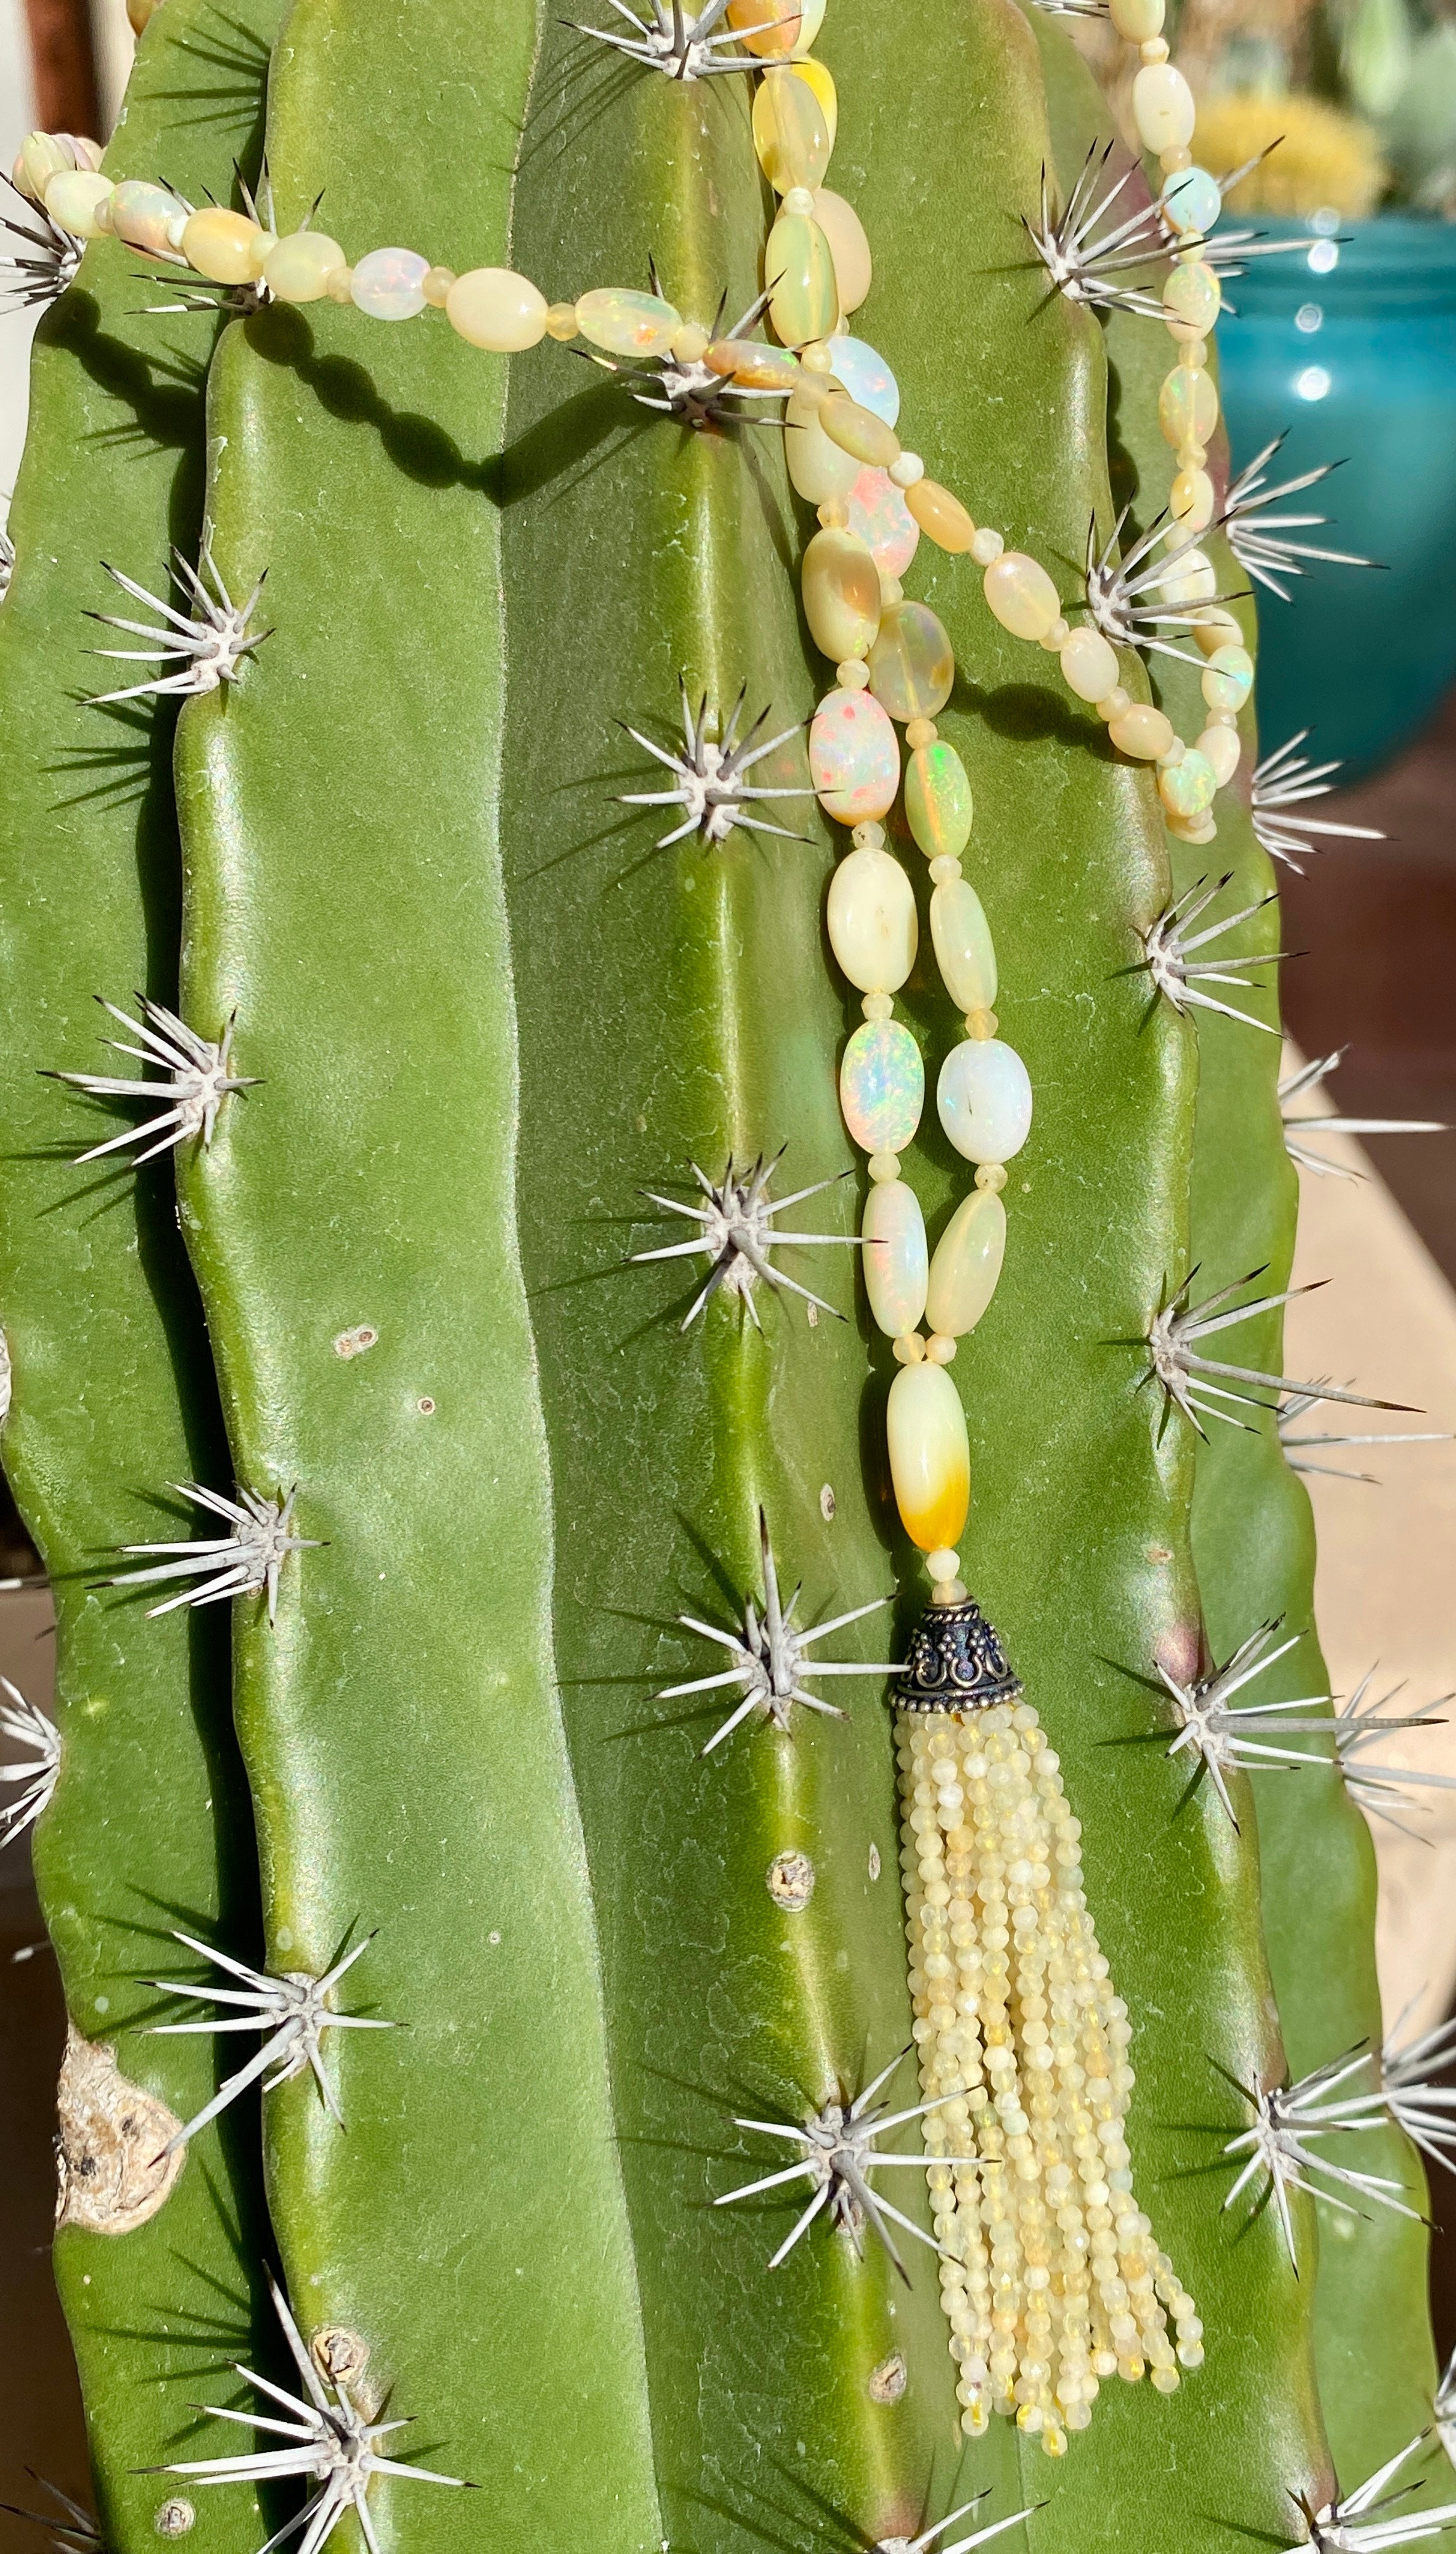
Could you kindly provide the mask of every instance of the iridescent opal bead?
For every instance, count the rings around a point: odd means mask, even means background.
[[[352,270],[351,296],[357,306],[370,315],[388,321],[402,321],[415,315],[427,305],[422,284],[429,269],[429,260],[402,249],[387,248],[370,253]]]
[[[1101,633],[1090,627],[1080,627],[1070,632],[1059,652],[1063,674],[1072,692],[1081,699],[1093,703],[1107,697],[1118,682],[1118,660],[1114,649]]]
[[[993,1010],[997,992],[998,975],[993,939],[984,909],[973,887],[963,879],[952,879],[936,885],[931,899],[931,928],[936,957],[946,988],[958,1011]],[[972,1158],[1006,1158],[986,1155]]]
[[[1185,823],[1197,819],[1211,808],[1217,786],[1214,770],[1197,748],[1187,748],[1176,764],[1161,768],[1158,775],[1159,794],[1168,813]]]
[[[840,314],[838,287],[830,244],[820,225],[807,214],[781,212],[771,228],[764,255],[764,284],[769,295],[769,316],[782,344],[796,348],[830,336]]]
[[[1007,1230],[1004,1206],[999,1193],[974,1189],[957,1208],[937,1246],[931,1266],[927,1304],[933,1331],[956,1338],[975,1329],[994,1296],[1002,1270]]]
[[[885,609],[869,659],[870,683],[874,694],[893,719],[905,722],[917,717],[934,718],[950,699],[954,680],[954,658],[949,636],[933,611],[923,603],[904,600]]]
[[[227,285],[238,285],[255,280],[274,241],[247,217],[216,206],[208,206],[190,215],[180,236],[180,251],[194,270],[210,280]],[[385,257],[406,253],[384,251],[376,254]],[[421,275],[425,270],[426,260],[418,260]]]
[[[508,269],[483,268],[459,274],[448,291],[444,306],[449,323],[466,341],[486,350],[503,353],[522,351],[538,344],[545,334],[548,305],[544,295],[528,279]]]
[[[1006,550],[984,570],[984,597],[994,616],[1014,637],[1037,640],[1045,637],[1061,617],[1061,604],[1055,584],[1041,564],[1026,554]]]
[[[586,293],[576,302],[576,316],[581,333],[593,344],[611,354],[656,359],[669,353],[673,338],[684,323],[679,312],[659,296],[618,289],[601,289]]]
[[[861,467],[826,435],[818,417],[824,395],[821,383],[817,380],[790,397],[785,413],[785,448],[789,475],[798,495],[817,507],[848,496]]]
[[[1178,232],[1195,233],[1206,238],[1219,220],[1222,208],[1222,195],[1216,179],[1201,168],[1191,166],[1169,175],[1162,189],[1161,200],[1171,222]]]
[[[882,575],[900,578],[913,560],[921,534],[900,490],[893,485],[884,469],[862,468],[846,498],[849,529],[867,544]]]
[[[100,235],[102,226],[98,218],[101,205],[108,200],[114,190],[113,180],[97,172],[86,170],[70,171],[58,171],[47,181],[44,206],[52,218],[74,237],[86,239]]]
[[[124,179],[110,189],[105,228],[122,241],[152,255],[160,255],[168,248],[168,227],[177,216],[185,213],[185,208],[169,188],[144,180]],[[51,209],[48,190],[47,210]]]
[[[1033,1110],[1033,1092],[1025,1064],[1015,1050],[997,1039],[981,1041],[966,1040],[952,1051],[942,1066],[936,1101],[943,1129],[961,1156],[977,1163],[1004,1163],[1021,1150],[1030,1132]]]
[[[264,280],[277,298],[289,303],[302,303],[325,297],[328,276],[342,269],[348,261],[341,245],[324,234],[310,230],[283,236],[270,253],[264,268]]]
[[[848,1039],[840,1065],[840,1096],[844,1121],[853,1140],[868,1154],[902,1152],[913,1138],[924,1107],[924,1065],[919,1047],[909,1029],[898,1020],[866,1020]]]
[[[941,857],[959,858],[969,840],[973,821],[973,801],[970,783],[961,758],[953,747],[940,741],[920,748],[911,756],[906,775],[905,796],[906,815],[916,844],[929,860]]]
[[[1192,442],[1206,447],[1218,423],[1219,406],[1216,386],[1206,369],[1195,369],[1179,364],[1166,378],[1160,391],[1159,409],[1161,429],[1166,439],[1176,448]]]
[[[907,1535],[920,1550],[930,1552],[953,1547],[962,1532],[969,1510],[970,1484],[969,1447],[964,1413],[954,1384],[945,1366],[927,1361],[903,1367],[891,1384],[886,1417],[888,1451],[897,1506]]]
[[[802,385],[803,376],[796,358],[784,350],[742,340],[725,339],[709,344],[703,359],[711,369],[726,378],[730,377],[744,387],[793,393]]]
[[[1253,658],[1242,645],[1222,645],[1209,658],[1201,677],[1202,697],[1210,709],[1236,712],[1242,709],[1249,698],[1254,678]]]
[[[1171,62],[1143,65],[1134,78],[1132,102],[1134,119],[1144,148],[1155,155],[1190,143],[1195,125],[1195,103],[1186,79]]]
[[[752,131],[759,163],[775,191],[782,196],[794,185],[814,189],[820,185],[830,163],[832,144],[827,115],[812,83],[790,67],[767,71],[758,82],[752,109]]]
[[[762,59],[790,57],[800,37],[802,24],[801,11],[788,0],[728,0],[728,23],[738,35],[745,50]]]
[[[873,1186],[865,1203],[861,1225],[863,1271],[871,1313],[878,1327],[891,1337],[900,1337],[916,1330],[925,1312],[929,1281],[929,1253],[923,1215],[916,1195],[904,1181],[893,1180]]]
[[[873,279],[872,257],[867,236],[853,206],[832,189],[821,187],[814,194],[814,216],[829,241],[837,280],[841,315],[846,315],[856,310],[869,295]]]
[[[873,412],[846,396],[837,394],[824,402],[819,415],[827,436],[862,465],[887,469],[899,457],[900,445],[896,431]]]
[[[869,691],[835,690],[820,703],[811,727],[809,749],[811,774],[818,799],[829,815],[848,826],[881,819],[893,807],[900,781],[900,747],[890,718]]]
[[[835,337],[831,345],[835,378],[855,402],[893,427],[898,420],[902,399],[897,380],[881,356],[866,342],[847,335]]]
[[[1213,770],[1217,787],[1225,787],[1237,770],[1241,755],[1241,744],[1236,727],[1209,727],[1196,739],[1196,748]]]
[[[910,974],[918,950],[919,928],[915,894],[902,864],[884,849],[865,847],[853,850],[840,861],[832,877],[828,895],[827,926],[834,954],[844,976],[862,992],[898,990]]]
[[[1163,303],[1175,335],[1187,340],[1207,338],[1216,322],[1222,298],[1218,277],[1212,268],[1200,259],[1176,265],[1164,285]]]
[[[878,631],[881,617],[881,590],[879,572],[868,546],[847,528],[828,527],[817,532],[806,549],[801,574],[804,610],[815,644],[836,664],[867,654]]]
[[[975,534],[975,525],[964,506],[949,491],[929,478],[922,478],[906,492],[906,502],[919,526],[940,548],[952,555],[963,555],[969,553]]]

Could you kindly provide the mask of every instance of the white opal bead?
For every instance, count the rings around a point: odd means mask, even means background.
[[[849,982],[865,993],[892,992],[907,981],[918,949],[919,927],[913,886],[901,863],[884,849],[864,848],[852,851],[840,863],[831,879],[828,901],[828,931],[837,961]]]
[[[997,990],[997,964],[990,927],[977,893],[962,877],[935,887],[931,903],[932,938],[942,978],[956,1009],[962,1012],[993,1008]]]
[[[897,380],[882,357],[865,341],[847,335],[835,337],[830,347],[834,376],[853,401],[893,427],[898,421],[902,400]]]
[[[1033,1092],[1026,1066],[1014,1049],[998,1039],[963,1042],[948,1055],[939,1076],[937,1103],[943,1128],[955,1149],[970,1161],[1002,1163],[1012,1158],[1026,1142],[1033,1118]]]
[[[450,325],[468,342],[488,351],[507,353],[525,350],[539,343],[545,333],[548,304],[537,287],[526,278],[509,270],[483,268],[459,275],[450,289],[444,306]]]
[[[967,1196],[956,1210],[938,1244],[932,1261],[927,1300],[933,1330],[957,1338],[975,1328],[991,1302],[1001,1275],[1006,1239],[1006,1215],[1000,1194],[977,1189]]]
[[[1195,124],[1195,102],[1185,77],[1170,62],[1143,65],[1133,83],[1133,112],[1139,135],[1147,151],[1156,154],[1182,147],[1191,141]]]
[[[356,306],[369,315],[388,321],[402,321],[420,313],[426,305],[422,285],[430,263],[425,257],[399,248],[383,248],[365,255],[352,270],[351,296]]]
[[[891,1384],[887,1412],[888,1451],[897,1506],[907,1534],[921,1551],[952,1549],[962,1532],[969,1510],[970,1476],[968,1434],[958,1391],[945,1366],[925,1360],[903,1367]]]
[[[1108,695],[1117,684],[1119,667],[1115,651],[1102,634],[1090,627],[1078,627],[1070,632],[1060,647],[1060,661],[1064,677],[1074,695],[1093,704]]]
[[[47,181],[45,208],[57,223],[74,237],[88,239],[99,235],[98,209],[114,192],[113,181],[94,170],[58,171]]]
[[[893,1020],[865,1021],[848,1039],[841,1062],[840,1084],[841,1109],[851,1137],[866,1154],[899,1153],[907,1147],[916,1132],[924,1106],[924,1062],[914,1037],[903,1023]]]
[[[819,706],[811,728],[809,750],[811,776],[821,804],[836,821],[849,825],[876,820],[889,812],[898,792],[901,766],[898,738],[888,714],[867,690],[842,688],[829,694]]]
[[[891,1338],[916,1331],[925,1312],[929,1282],[929,1254],[923,1215],[915,1192],[899,1179],[873,1186],[866,1201],[861,1225],[863,1267],[869,1305],[876,1324]]]

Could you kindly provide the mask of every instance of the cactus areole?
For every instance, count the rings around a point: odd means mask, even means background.
[[[1250,741],[1252,615],[1231,615],[1211,336],[1230,256],[1157,0],[1111,0],[1160,195],[1130,166],[1097,205],[1097,102],[1060,31],[1001,0],[925,0],[912,30],[871,0],[649,0],[574,27],[534,0],[298,0],[153,6],[112,149],[33,135],[15,182],[57,235],[0,643],[7,722],[5,1084],[32,1136],[0,1174],[0,1291],[14,1385],[4,1459],[59,1592],[57,1726],[13,1693],[5,1721],[70,2007],[56,2266],[83,2373],[103,2544],[410,2548],[944,2548],[1385,2544],[1388,2482],[1404,2543],[1448,2518],[1420,2442],[1367,2419],[1348,2473],[1319,2389],[1350,2393],[1326,2305],[1379,2295],[1382,2353],[1425,2365],[1400,2117],[1322,2052],[1290,2087],[1275,1999],[1304,1992],[1260,1857],[1248,1776],[1264,1734],[1292,1784],[1342,1783],[1325,1696],[1231,1698],[1288,1654],[1216,1582],[1221,1668],[1204,1643],[1193,1529],[1221,1574],[1229,1482],[1196,1466],[1204,1424],[1277,1382],[1209,1341],[1285,1301],[1195,1291],[1188,1233],[1204,1031],[1265,1046],[1245,927],[1197,866]],[[1138,518],[1108,488],[1108,354],[1150,321],[1174,340],[1173,371],[1118,383]],[[1304,2209],[1345,2189],[1374,2203],[1348,2240],[1373,2270],[1315,2288]],[[1320,1956],[1369,1975],[1370,1891],[1345,1893]],[[1246,1207],[1283,1199],[1284,1151],[1248,1154]],[[156,325],[193,330],[178,392]],[[89,788],[54,790],[56,724]],[[223,62],[232,129],[195,107]],[[89,997],[121,1031],[97,1072]],[[106,688],[74,679],[96,624]]]

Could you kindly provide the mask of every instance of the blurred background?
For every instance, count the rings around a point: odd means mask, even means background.
[[[1337,792],[1299,809],[1363,831],[1311,841],[1302,871],[1281,871],[1287,910],[1288,1069],[1340,1053],[1339,1067],[1300,1103],[1300,1113],[1456,1122],[1456,11],[1418,0],[1182,0],[1169,33],[1199,97],[1198,158],[1219,176],[1259,159],[1227,200],[1263,238],[1300,244],[1252,263],[1218,331],[1235,469],[1283,434],[1273,479],[1346,465],[1285,509],[1333,521],[1288,536],[1383,563],[1378,569],[1307,562],[1261,594],[1260,725],[1266,752],[1310,730],[1303,754],[1344,762]],[[1324,1173],[1305,1168],[1296,1281],[1333,1280],[1289,1308],[1288,1371],[1368,1390],[1427,1414],[1393,1427],[1456,1431],[1456,1133],[1320,1137]],[[28,2466],[83,2500],[88,2493],[74,2377],[50,2278],[52,2094],[64,2021],[21,1844],[0,1858],[0,2326],[10,2341],[0,2501],[47,2509]],[[1302,1449],[1320,1533],[1319,1622],[1336,1692],[1348,1694],[1370,1671],[1424,1708],[1456,1687],[1456,1442]],[[133,40],[124,0],[0,0],[0,170],[32,127],[107,137],[124,88]],[[1408,2030],[1435,2024],[1456,2007],[1456,1793],[1428,1792],[1410,1834],[1382,1825],[1380,1958],[1388,2021],[1411,2007]],[[0,1489],[0,1671],[46,1709],[53,1678],[49,1603],[15,1513]],[[24,437],[30,313],[0,307],[0,521]],[[1436,2173],[1433,2295],[1442,2356],[1456,2347],[1456,2176]],[[1094,17],[1068,20],[1125,122],[1126,48]],[[1409,1762],[1456,1777],[1456,1697],[1450,1726],[1409,1739]],[[37,2532],[0,2508],[0,2544],[21,2554]],[[1295,1433],[1334,1434],[1345,1424],[1315,1409]],[[129,0],[140,22],[161,0]]]

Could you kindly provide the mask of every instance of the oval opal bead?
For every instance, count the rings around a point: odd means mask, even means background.
[[[800,30],[793,49],[796,56],[807,54],[817,39],[827,11],[828,0],[801,0],[800,15]]]
[[[1216,179],[1200,167],[1191,166],[1169,175],[1162,189],[1161,200],[1170,220],[1177,231],[1207,236],[1219,220],[1222,209],[1222,194]]]
[[[1183,532],[1191,534],[1203,531],[1211,522],[1216,504],[1216,494],[1211,477],[1203,468],[1190,466],[1177,472],[1171,487],[1169,511],[1174,521]]]
[[[818,418],[824,396],[817,383],[814,388],[793,393],[785,411],[787,468],[797,494],[816,507],[849,495],[861,467],[827,436]]]
[[[782,196],[796,185],[812,190],[820,185],[829,166],[832,146],[826,115],[813,86],[792,68],[768,70],[759,81],[752,107],[752,133],[759,163],[775,191]]]
[[[873,281],[872,257],[868,237],[852,204],[833,190],[822,186],[815,194],[814,215],[829,242],[835,270],[841,315],[853,313],[868,296]]]
[[[1155,39],[1162,34],[1167,0],[1110,0],[1109,14],[1115,30],[1126,42],[1138,44]]]
[[[803,375],[795,357],[783,350],[740,340],[719,340],[709,346],[703,358],[710,368],[722,376],[730,376],[742,386],[763,390],[786,391],[792,396],[802,385]]]
[[[906,491],[906,502],[918,525],[940,548],[952,555],[969,554],[975,533],[975,525],[966,509],[953,494],[929,478],[923,478]]]
[[[885,608],[869,659],[871,689],[892,718],[905,723],[916,717],[934,718],[950,699],[956,671],[951,640],[939,619],[925,604],[906,600]]]
[[[1003,1199],[995,1192],[975,1190],[961,1201],[937,1246],[932,1263],[927,1302],[933,1331],[954,1338],[975,1329],[994,1296],[1003,1265],[1007,1226]]]
[[[423,257],[403,249],[386,248],[368,254],[353,269],[350,294],[356,306],[371,316],[391,322],[401,322],[419,313],[426,305],[423,284],[430,263]]]
[[[1201,652],[1209,658],[1223,645],[1243,645],[1243,633],[1236,618],[1223,608],[1206,608],[1195,624],[1191,633]]]
[[[929,1552],[955,1546],[969,1513],[970,1475],[968,1433],[958,1393],[946,1367],[926,1361],[902,1368],[891,1385],[887,1409],[887,1442],[895,1499],[906,1533],[920,1550]]]
[[[1172,62],[1143,65],[1133,81],[1133,116],[1146,151],[1156,154],[1185,146],[1191,141],[1195,123],[1195,103],[1186,78]]]
[[[1033,1110],[1033,1091],[1025,1064],[1013,1048],[996,1039],[985,1041],[966,1040],[952,1051],[943,1065],[938,1083],[937,1105],[944,1132],[961,1155],[975,1163],[1005,1163],[1021,1150],[1030,1132]]]
[[[1212,268],[1200,258],[1192,262],[1176,265],[1164,285],[1163,301],[1176,335],[1190,339],[1208,336],[1217,320],[1222,298],[1218,277]]]
[[[839,120],[838,90],[833,75],[826,64],[818,59],[806,58],[803,36],[795,48],[791,65],[797,76],[806,82],[819,102],[825,121],[832,151],[837,137]]]
[[[265,236],[257,224],[242,215],[212,205],[189,215],[180,239],[180,251],[195,271],[212,281],[233,286],[254,280],[261,271],[264,255],[260,256]],[[417,261],[422,274],[426,261]],[[391,251],[377,253],[389,257]]]
[[[846,825],[879,820],[892,809],[901,780],[899,743],[887,713],[868,691],[835,690],[820,704],[811,727],[809,746],[811,774],[819,802],[834,819]]]
[[[833,341],[834,377],[855,402],[893,427],[897,423],[902,402],[898,382],[883,358],[868,344],[851,336],[839,336]]]
[[[87,239],[101,235],[97,215],[100,207],[114,191],[113,180],[92,171],[60,171],[48,179],[45,198],[45,209],[57,224],[76,238]]]
[[[325,296],[328,276],[348,264],[342,245],[324,234],[309,231],[283,236],[270,253],[264,268],[264,279],[278,299],[290,303],[305,303]]]
[[[1026,639],[1041,639],[1061,617],[1061,605],[1056,586],[1041,564],[1027,555],[1007,550],[986,568],[984,578],[985,600],[996,619],[1013,635]]]
[[[1207,446],[1216,427],[1219,413],[1218,391],[1206,369],[1191,370],[1179,364],[1166,378],[1160,390],[1159,407],[1160,423],[1165,439],[1176,447],[1191,442]]]
[[[924,1066],[921,1051],[906,1025],[891,1019],[865,1021],[848,1039],[840,1066],[840,1092],[842,1114],[851,1137],[868,1154],[902,1151],[910,1143],[920,1122],[924,1104]]]
[[[800,37],[802,23],[800,11],[787,0],[728,0],[728,23],[738,35],[745,50],[761,59],[789,57]]]
[[[906,816],[918,848],[931,860],[941,856],[958,858],[970,839],[973,819],[973,800],[968,775],[956,750],[941,741],[914,751],[907,769],[905,791]]]
[[[764,255],[764,284],[769,295],[769,316],[782,344],[796,348],[830,336],[840,315],[838,287],[832,252],[826,234],[811,216],[781,212],[771,228]]]
[[[1241,755],[1241,745],[1237,730],[1230,726],[1206,729],[1196,740],[1196,747],[1213,771],[1217,787],[1225,787],[1238,768]]]
[[[898,990],[910,974],[918,950],[919,926],[914,891],[902,864],[884,849],[866,847],[851,851],[839,865],[830,881],[827,912],[828,931],[836,959],[844,975],[861,992]]]
[[[1174,742],[1174,728],[1166,714],[1150,705],[1134,704],[1118,718],[1112,721],[1108,731],[1111,742],[1118,751],[1134,758],[1155,760],[1170,749]]]
[[[1222,645],[1209,658],[1201,677],[1201,688],[1204,701],[1212,710],[1237,711],[1243,708],[1252,690],[1254,675],[1253,658],[1242,645]]]
[[[115,237],[154,256],[168,249],[168,225],[186,209],[168,188],[146,180],[128,179],[117,183],[110,191],[107,227]]]
[[[499,268],[482,268],[459,275],[448,292],[444,306],[449,323],[467,342],[489,351],[504,353],[522,351],[538,344],[545,335],[548,304],[537,287],[522,275]]]
[[[1217,591],[1217,574],[1206,554],[1196,547],[1188,547],[1169,554],[1169,572],[1159,582],[1159,592],[1166,601],[1176,605],[1213,600]]]
[[[835,664],[867,654],[881,623],[881,591],[879,573],[868,546],[849,530],[832,527],[817,532],[806,549],[802,567],[802,592],[806,617],[816,644]]]
[[[616,289],[600,289],[584,294],[575,305],[580,332],[603,351],[616,355],[654,358],[665,355],[683,322],[680,313],[660,296]]]
[[[1090,627],[1079,627],[1070,633],[1059,652],[1063,674],[1072,692],[1082,700],[1093,703],[1106,697],[1117,684],[1119,667],[1115,650],[1101,633]]]
[[[74,171],[79,164],[69,136],[39,131],[27,135],[12,173],[12,182],[35,203],[44,204],[46,187],[52,177],[65,171]]]
[[[968,882],[961,879],[935,886],[931,903],[931,929],[938,966],[950,996],[959,1012],[993,1009],[998,986],[997,962],[990,928],[978,895]]]
[[[1178,763],[1160,769],[1158,776],[1159,793],[1169,814],[1185,822],[1193,820],[1205,813],[1212,805],[1217,785],[1213,768],[1196,748],[1187,748]]]
[[[900,442],[895,429],[885,424],[874,412],[850,399],[837,394],[824,402],[820,413],[822,425],[829,438],[862,465],[887,469],[900,455]]]
[[[869,548],[881,575],[900,578],[909,566],[919,545],[920,532],[901,493],[882,468],[862,468],[847,497],[848,526]]]
[[[929,1251],[922,1210],[913,1190],[903,1181],[894,1180],[873,1185],[865,1204],[861,1226],[863,1271],[870,1309],[877,1326],[892,1338],[916,1331],[926,1309],[929,1281]]]

